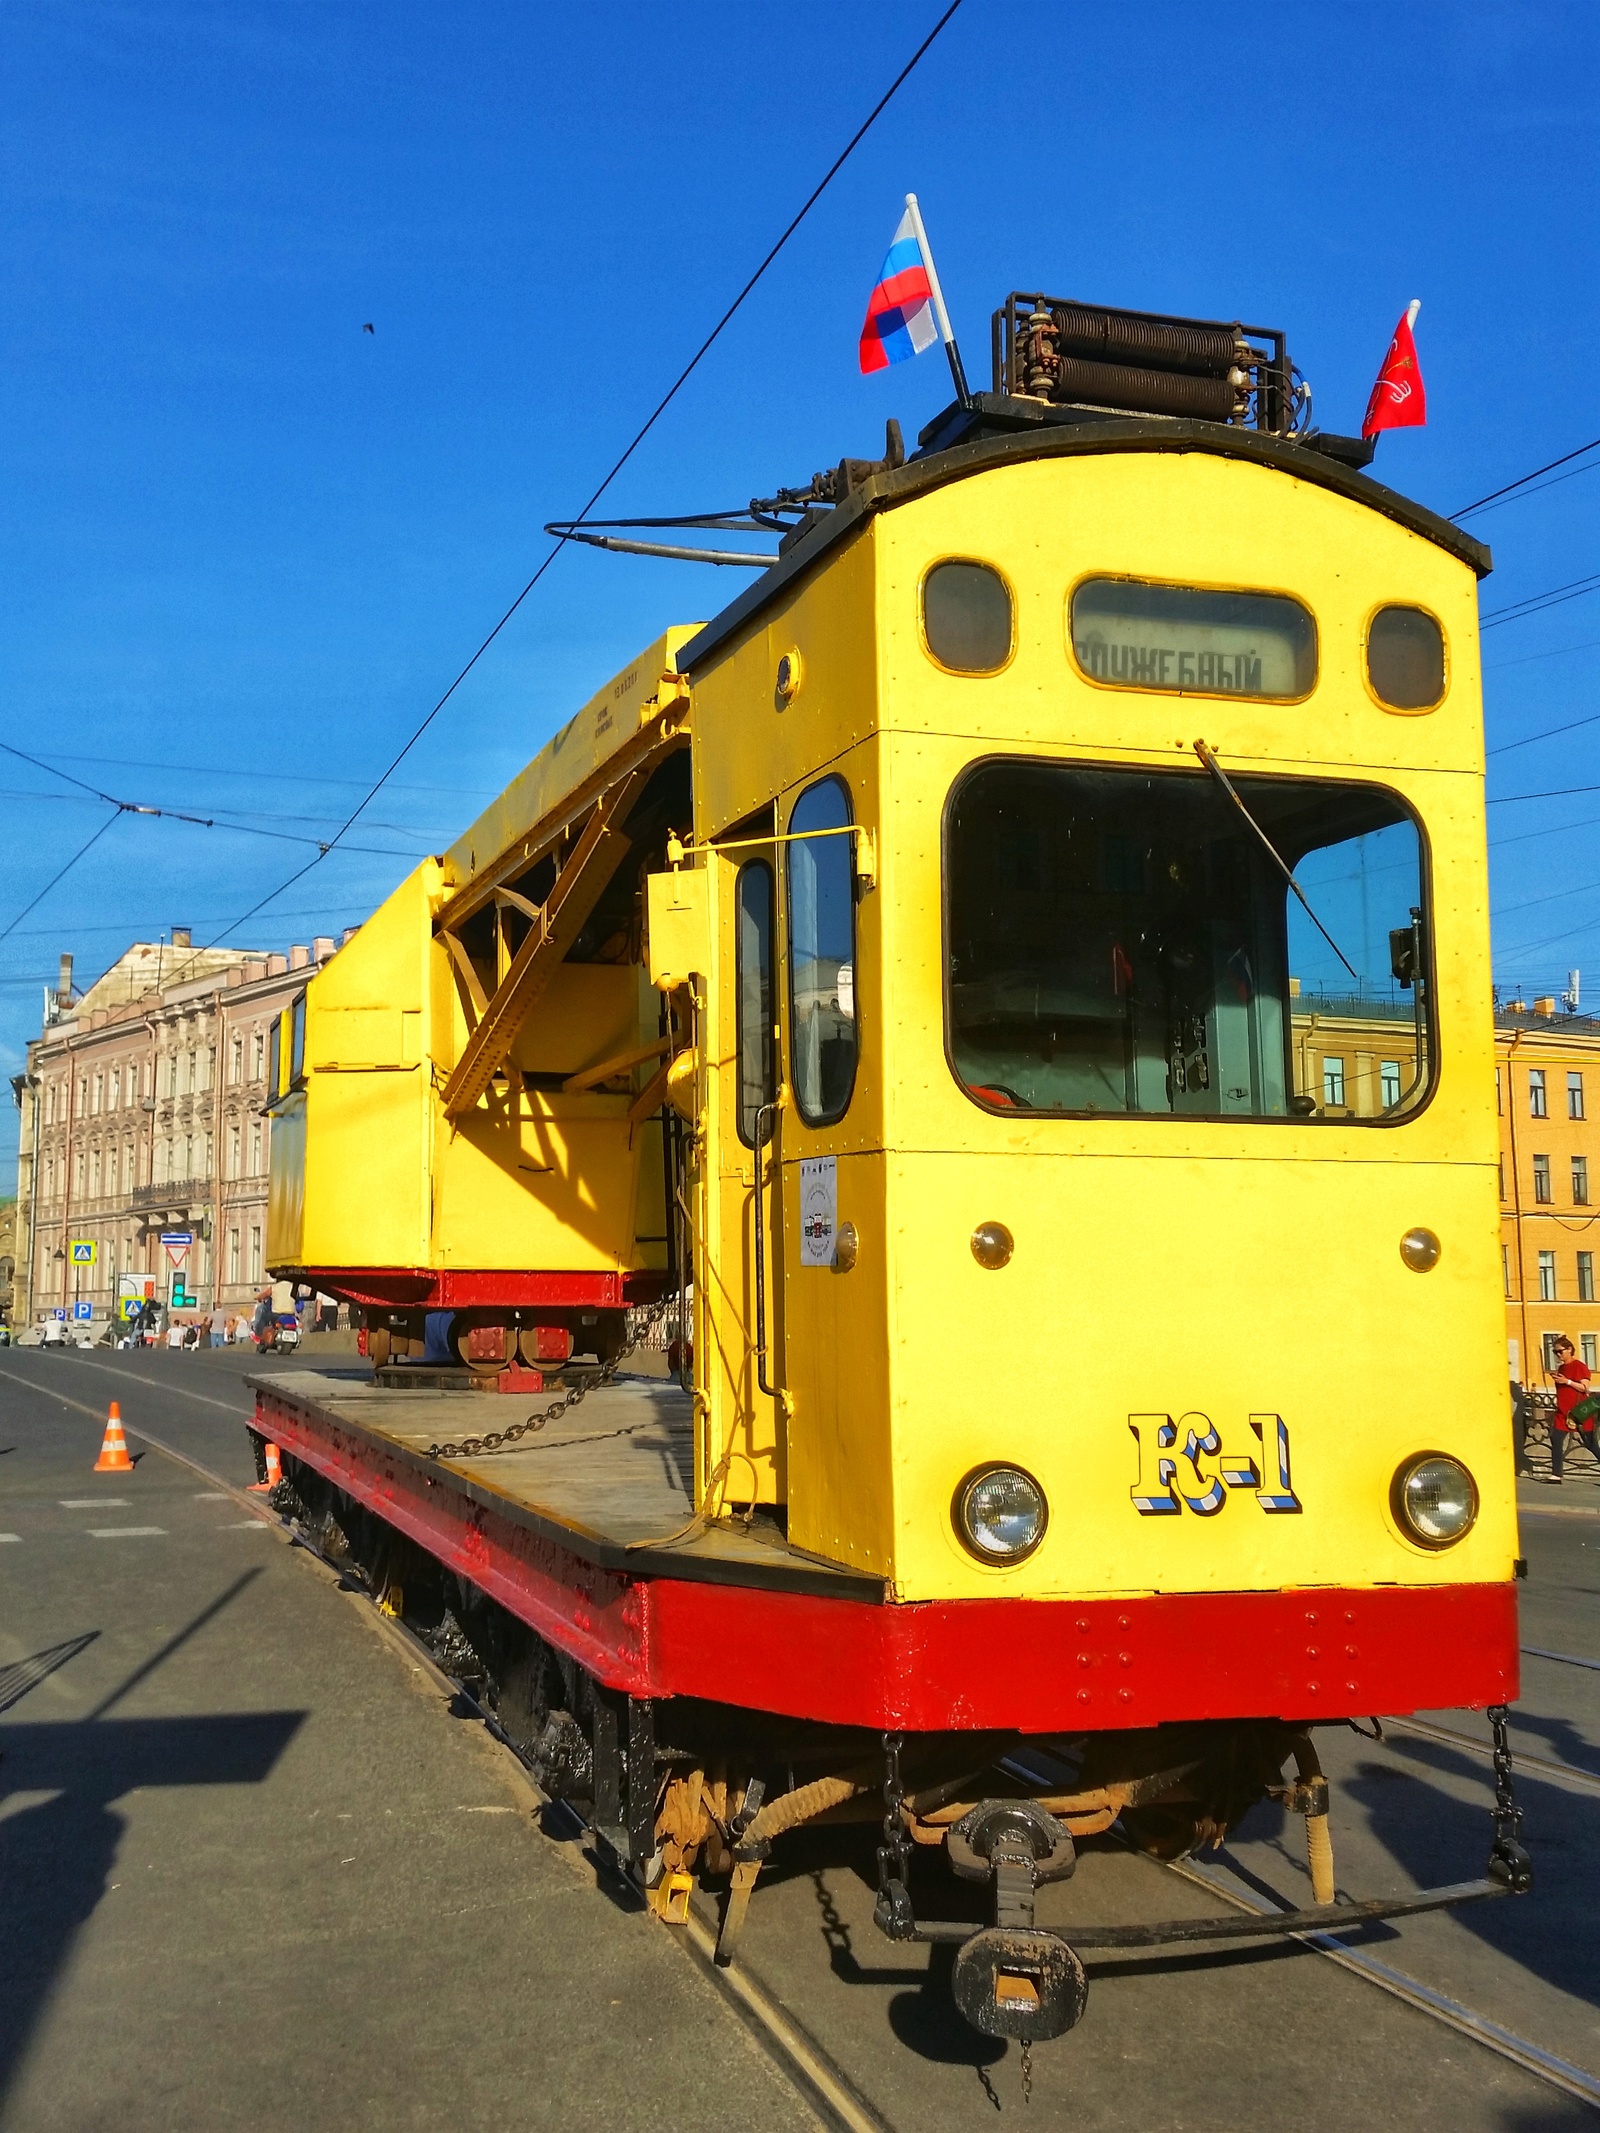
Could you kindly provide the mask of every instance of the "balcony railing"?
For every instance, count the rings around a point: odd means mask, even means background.
[[[127,1203],[136,1211],[163,1207],[178,1208],[208,1202],[214,1197],[215,1185],[212,1179],[189,1179],[166,1183],[157,1183],[134,1188]]]

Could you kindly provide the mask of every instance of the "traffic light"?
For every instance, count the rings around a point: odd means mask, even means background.
[[[174,1310],[193,1308],[196,1301],[188,1288],[185,1274],[180,1272],[173,1275],[171,1285],[170,1308]]]

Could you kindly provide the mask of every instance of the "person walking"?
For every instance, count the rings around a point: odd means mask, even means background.
[[[1560,1485],[1563,1480],[1563,1462],[1569,1438],[1575,1436],[1599,1466],[1600,1452],[1596,1448],[1594,1420],[1587,1414],[1579,1420],[1572,1419],[1574,1410],[1588,1395],[1591,1377],[1589,1366],[1578,1359],[1574,1344],[1564,1335],[1558,1335],[1551,1341],[1555,1367],[1556,1409],[1551,1428],[1552,1485]]]

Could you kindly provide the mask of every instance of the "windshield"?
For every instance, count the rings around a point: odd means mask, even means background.
[[[1421,1105],[1431,1081],[1422,839],[1414,820],[1394,794],[1374,786],[1307,779],[1232,777],[1239,798],[1289,868],[1335,948],[1307,914],[1240,809],[1204,770],[1149,773],[1009,760],[980,764],[955,789],[946,826],[949,1057],[959,1080],[980,1103],[1002,1110],[1396,1122]]]

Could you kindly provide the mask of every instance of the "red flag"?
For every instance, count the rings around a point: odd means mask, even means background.
[[[1361,429],[1365,439],[1391,428],[1424,425],[1426,421],[1426,398],[1412,332],[1420,307],[1420,300],[1413,300],[1396,328],[1370,398]]]

